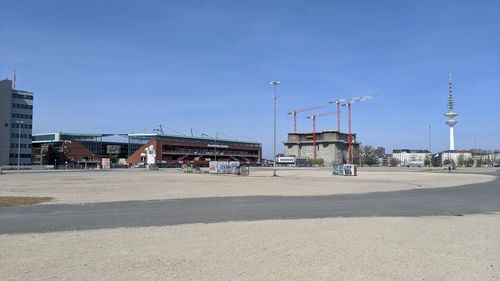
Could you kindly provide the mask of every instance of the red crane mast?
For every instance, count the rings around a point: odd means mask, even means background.
[[[351,117],[351,113],[352,109],[351,108],[352,104],[359,102],[361,102],[374,98],[374,96],[362,96],[360,97],[354,97],[346,99],[340,102],[339,101],[339,105],[348,107],[348,129],[349,133],[348,138],[348,146],[349,160],[349,164],[352,164],[352,157],[353,159],[352,150],[352,136]]]
[[[312,115],[305,118],[312,119],[313,123],[313,129],[312,133],[313,143],[313,159],[316,159],[317,155],[316,148],[316,118],[318,117],[335,114],[338,112],[325,112],[327,113],[323,113]]]
[[[338,99],[336,100],[328,102],[331,104],[336,104],[337,108],[337,130],[340,134],[341,126],[341,112],[340,108],[341,104],[345,102],[347,100],[345,99]]]
[[[325,105],[321,106],[307,108],[299,109],[289,112],[288,113],[288,114],[293,116],[294,120],[294,133],[298,132],[297,131],[297,121],[296,119],[297,113],[314,110],[324,108],[327,106]]]

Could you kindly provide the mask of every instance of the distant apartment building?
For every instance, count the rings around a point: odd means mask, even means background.
[[[379,158],[383,158],[386,157],[385,148],[383,147],[377,147],[374,151],[375,156]]]
[[[388,164],[388,160],[387,156],[385,152],[385,148],[383,147],[378,147],[374,150],[374,154],[377,159],[379,163],[379,165],[383,166],[387,166]]]
[[[456,165],[458,165],[460,161],[460,160],[465,161],[470,159],[473,158],[471,151],[465,150],[447,150],[440,153],[440,161],[442,165],[451,162]]]
[[[397,160],[400,166],[410,166],[415,167],[424,166],[424,165],[426,158],[430,159],[430,151],[428,150],[421,150],[401,149],[394,149],[393,151],[392,158]]]
[[[33,113],[33,93],[30,92],[13,89],[12,80],[0,80],[0,166],[7,165],[17,165],[18,161],[22,165],[31,165],[31,145]]]

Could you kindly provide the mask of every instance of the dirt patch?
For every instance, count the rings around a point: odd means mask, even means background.
[[[159,227],[127,228],[81,231],[0,235],[0,266],[3,280],[117,280],[124,281],[147,280],[277,280],[368,280],[372,281],[401,280],[500,280],[500,214],[455,217],[377,218],[342,218],[299,220],[280,220],[183,225]]]
[[[263,168],[252,168],[250,175],[246,177],[232,176],[216,176],[208,174],[187,174],[171,169],[164,169],[154,172],[149,172],[144,169],[115,170],[107,172],[97,171],[80,172],[80,171],[9,174],[2,176],[0,187],[0,196],[15,196],[50,197],[55,198],[47,204],[101,202],[193,198],[221,197],[230,196],[311,196],[376,192],[382,192],[423,188],[432,188],[456,186],[490,181],[495,179],[495,175],[485,175],[450,173],[421,173],[402,170],[388,170],[360,171],[357,177],[333,177],[329,168],[302,168],[282,170],[278,170],[279,177],[272,177],[272,170]]]
[[[26,205],[37,204],[50,201],[54,198],[48,197],[24,197],[4,196],[0,196],[0,207],[5,207],[21,205]]]

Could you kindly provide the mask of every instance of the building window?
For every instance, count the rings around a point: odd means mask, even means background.
[[[13,98],[24,99],[29,100],[33,100],[33,96],[27,95],[25,95],[14,93],[12,95]]]

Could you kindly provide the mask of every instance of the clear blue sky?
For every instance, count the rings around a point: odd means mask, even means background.
[[[278,114],[278,142],[284,141],[294,122],[285,112],[298,108],[321,105],[335,98],[373,94],[379,95],[375,100],[353,106],[353,128],[362,143],[388,148],[428,148],[428,125],[433,125],[433,150],[447,149],[448,131],[443,114],[446,110],[448,73],[453,72],[458,123],[456,127],[456,148],[461,149],[473,148],[475,138],[478,147],[488,149],[500,148],[500,1],[50,1],[2,0],[0,4],[0,77],[12,77],[12,70],[17,70],[17,87],[36,93],[34,131],[105,132],[122,133],[161,123],[178,130],[194,127],[208,133],[222,132],[227,135],[241,134],[264,143],[264,156],[270,157],[272,149],[272,87],[267,83],[271,80],[281,80]],[[318,130],[337,128],[335,115],[318,119]],[[302,113],[299,117],[299,130],[311,131],[311,122]],[[322,111],[335,111],[334,106]],[[348,127],[344,117],[343,130]]]

